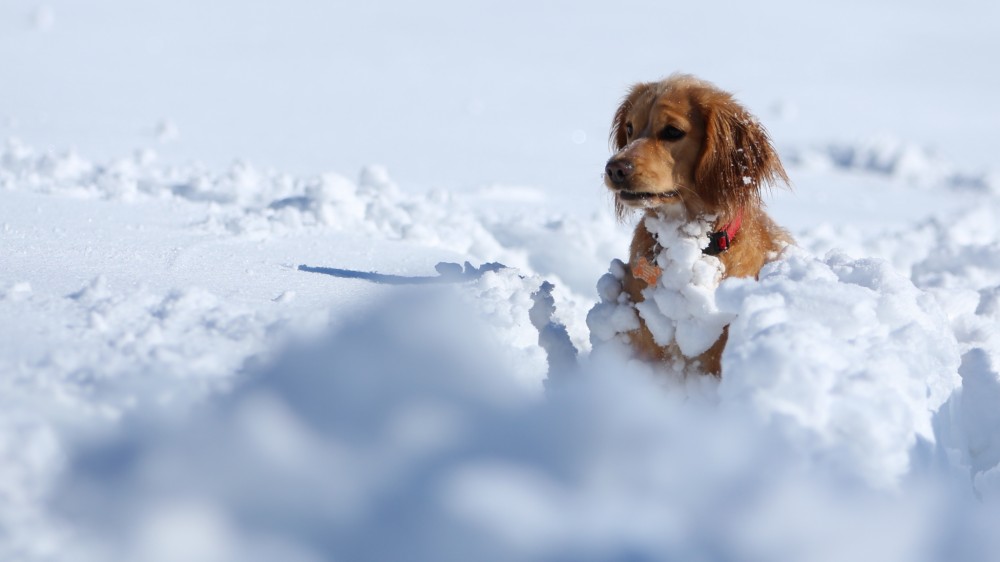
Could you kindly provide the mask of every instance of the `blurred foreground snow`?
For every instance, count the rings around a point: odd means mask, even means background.
[[[935,345],[919,337],[878,352],[863,337],[847,340],[804,330],[768,361],[750,362],[747,354],[780,334],[753,331],[754,320],[734,329],[732,354],[745,362],[705,400],[665,388],[638,365],[601,356],[541,397],[516,382],[504,336],[462,305],[454,290],[419,291],[374,306],[368,315],[314,341],[289,348],[232,395],[184,422],[164,425],[132,421],[72,456],[68,479],[56,493],[58,512],[83,525],[87,539],[73,560],[663,560],[991,560],[996,545],[996,495],[980,504],[964,476],[924,427],[942,392],[921,390],[955,357],[954,342]],[[764,288],[734,287],[728,300],[747,303],[777,284],[776,294],[795,295],[810,259],[798,256],[764,278]],[[902,299],[884,325],[887,334],[901,315],[923,318],[892,276],[858,307],[875,312],[878,300]],[[869,362],[849,354],[823,372],[824,345],[858,348],[927,367],[925,380],[887,360]],[[877,268],[859,275],[859,265],[835,259],[828,266],[811,261],[833,285],[829,267],[853,279],[840,290],[887,275]],[[793,304],[775,330],[822,324]],[[768,370],[795,369],[793,358],[803,360],[798,379],[759,380]],[[832,375],[848,363],[866,371],[832,384]],[[897,386],[909,377],[918,385]]]

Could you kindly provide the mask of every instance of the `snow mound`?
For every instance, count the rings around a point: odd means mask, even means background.
[[[855,260],[835,252],[821,260],[793,247],[761,272],[759,280],[730,278],[720,284],[722,265],[718,259],[703,254],[712,221],[684,221],[652,216],[645,223],[663,248],[655,260],[662,271],[656,284],[644,290],[645,301],[634,305],[620,288],[625,266],[617,261],[598,285],[602,300],[588,316],[595,354],[603,354],[602,345],[629,357],[628,336],[642,318],[659,345],[676,347],[678,359],[655,368],[674,385],[690,387],[688,380],[702,376],[695,358],[716,342],[728,324],[729,338],[722,357],[723,376],[717,390],[721,408],[749,408],[755,415],[784,427],[799,440],[799,446],[843,465],[843,469],[880,486],[893,486],[909,467],[909,452],[918,438],[933,441],[932,416],[960,383],[958,372],[960,347],[938,302],[880,260]]]
[[[534,276],[526,276],[511,267],[497,271],[485,273],[476,282],[463,287],[459,297],[469,311],[477,311],[489,327],[493,340],[501,343],[495,356],[509,374],[527,390],[538,393],[548,372],[548,364],[545,349],[539,345],[539,337],[533,326],[532,309],[537,305],[533,296],[536,292],[546,290],[551,298],[552,285]],[[555,299],[551,300],[550,318],[555,318]],[[569,334],[563,334],[567,341],[562,344],[568,345]]]
[[[723,378],[718,390],[723,404],[735,407],[749,407],[793,432],[803,448],[809,448],[878,485],[890,485],[909,470],[909,452],[917,439],[933,440],[932,416],[958,385],[959,346],[938,303],[881,260],[855,260],[835,252],[821,260],[789,247],[782,259],[763,268],[759,280],[729,279],[721,285],[716,298],[720,309],[734,317],[723,357]]]
[[[951,397],[937,420],[937,429],[945,446],[957,456],[956,463],[969,469],[975,489],[983,498],[995,503],[1000,503],[1000,411],[997,407],[1000,402],[1000,370],[997,357],[989,354],[982,349],[973,349],[963,356],[960,372],[962,379],[962,388]]]
[[[59,511],[82,524],[71,559],[212,560],[606,560],[611,559],[936,560],[959,545],[975,559],[992,546],[990,520],[968,495],[948,493],[953,476],[917,454],[913,464],[927,477],[902,479],[897,492],[869,486],[834,455],[820,456],[783,425],[761,423],[751,411],[681,401],[652,378],[621,363],[612,371],[594,362],[541,399],[516,382],[503,355],[503,339],[452,294],[424,293],[387,302],[316,342],[292,347],[233,394],[184,424],[166,426],[134,420],[120,426],[118,433],[74,453],[67,479],[56,495]]]

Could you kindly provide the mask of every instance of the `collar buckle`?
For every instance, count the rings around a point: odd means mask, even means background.
[[[710,241],[709,245],[703,249],[703,253],[707,255],[714,256],[721,254],[729,248],[731,242],[729,233],[725,230],[723,230],[709,234]]]
[[[728,250],[731,246],[732,240],[740,230],[742,224],[743,214],[741,209],[736,215],[731,222],[725,225],[720,231],[714,232],[709,235],[710,241],[708,246],[702,250],[705,255],[716,256]]]

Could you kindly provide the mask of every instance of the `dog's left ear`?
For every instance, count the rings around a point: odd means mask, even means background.
[[[767,132],[757,119],[733,99],[728,96],[708,100],[702,103],[702,110],[706,123],[706,137],[696,170],[696,182],[699,187],[704,187],[702,196],[711,206],[735,213],[741,209],[761,204],[762,189],[775,185],[788,184],[789,180]]]

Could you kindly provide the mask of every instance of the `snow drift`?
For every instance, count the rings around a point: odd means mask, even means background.
[[[629,358],[628,332],[637,328],[641,316],[659,345],[675,345],[679,355],[672,364],[657,367],[670,372],[657,374],[685,387],[688,379],[703,377],[694,358],[709,348],[729,325],[729,337],[722,359],[724,376],[717,390],[721,407],[747,409],[760,418],[771,419],[796,435],[800,449],[814,451],[873,483],[890,486],[909,469],[909,453],[918,438],[933,440],[931,417],[959,384],[959,346],[938,303],[880,260],[855,260],[835,252],[821,260],[793,247],[763,269],[758,280],[729,278],[720,284],[722,263],[703,252],[712,221],[687,221],[663,216],[645,218],[643,222],[664,249],[656,258],[662,273],[656,283],[644,290],[644,302],[632,303],[620,286],[625,266],[617,260],[599,284],[602,300],[588,316],[595,354],[616,353]]]
[[[5,371],[0,520],[10,532],[0,552],[12,558],[92,560],[415,559],[754,559],[989,560],[995,549],[998,450],[1000,264],[993,199],[908,226],[816,227],[796,234],[805,250],[790,250],[754,281],[729,280],[716,287],[718,267],[700,254],[702,232],[691,232],[672,259],[689,267],[657,289],[643,315],[660,318],[661,337],[680,337],[693,353],[731,324],[722,381],[678,370],[664,374],[633,358],[617,334],[634,325],[638,312],[621,298],[619,261],[597,285],[601,301],[584,323],[594,279],[626,240],[607,218],[562,218],[474,210],[449,194],[407,195],[379,169],[367,169],[356,182],[336,175],[297,177],[238,164],[225,173],[160,166],[147,155],[96,165],[72,154],[50,155],[13,143],[0,161],[0,183],[12,211],[5,220],[12,259],[43,271],[98,262],[105,275],[7,269],[0,285],[0,313],[12,319],[0,364]],[[331,265],[356,251],[358,266],[418,277],[443,258],[514,264],[455,286],[359,293],[359,286],[297,269],[301,263]],[[78,252],[29,220],[38,209],[48,210],[66,225],[88,224],[86,212],[99,217],[104,230]],[[824,252],[834,241],[888,261]],[[62,264],[37,249],[50,241],[61,249]],[[367,303],[346,311],[338,291]]]
[[[718,386],[718,404],[689,399],[624,362],[591,361],[540,398],[514,381],[506,337],[459,303],[453,292],[408,294],[371,310],[369,315],[309,344],[290,348],[234,394],[179,425],[127,423],[114,435],[75,454],[69,478],[57,495],[59,511],[83,523],[91,542],[73,558],[167,560],[318,560],[322,559],[497,560],[717,559],[722,560],[947,560],[957,551],[985,561],[996,542],[987,506],[979,505],[923,431],[942,389],[920,396],[936,368],[951,366],[955,342],[920,349],[929,341],[913,336],[908,351],[926,360],[925,379],[913,382],[887,358],[869,343],[845,340],[839,345],[856,355],[829,365],[819,377],[824,355],[803,367],[798,384],[781,375],[782,357],[751,365],[750,354],[769,347],[772,337],[808,322],[794,301],[782,319],[759,297],[765,293],[791,295],[815,282],[823,290],[867,292],[854,310],[887,315],[868,331],[917,330],[929,313],[913,307],[918,291],[882,269],[834,257],[825,262],[800,255],[767,273],[760,289],[734,285],[721,301],[747,312],[748,321],[736,325],[730,359],[737,375]],[[828,384],[848,364],[864,370],[863,352],[884,358],[868,372]],[[790,412],[791,394],[803,394],[808,416]],[[840,332],[819,339],[831,346],[846,334]],[[757,378],[774,369],[779,375],[764,382]],[[825,311],[843,305],[834,294]],[[894,402],[878,421],[871,418]],[[894,394],[879,394],[902,382]]]

